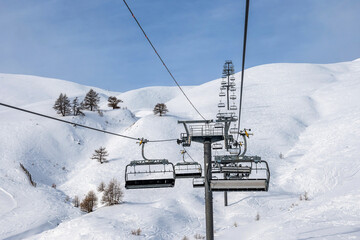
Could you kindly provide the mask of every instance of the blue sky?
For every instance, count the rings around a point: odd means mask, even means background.
[[[124,91],[141,87],[162,85],[173,86],[172,80],[154,53],[121,0],[0,0],[0,72],[26,74],[58,78],[115,91]],[[220,77],[224,60],[233,60],[236,72],[240,71],[242,47],[245,0],[126,0],[157,49],[181,85],[197,85]],[[360,57],[360,0],[251,0],[250,7],[246,68],[268,63],[289,62],[328,63],[353,60]]]

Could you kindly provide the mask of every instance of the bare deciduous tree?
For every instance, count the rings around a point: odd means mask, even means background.
[[[53,108],[58,112],[56,113],[63,115],[61,116],[65,116],[70,115],[71,111],[71,106],[69,98],[64,94],[61,93],[57,100],[56,100],[54,105]]]
[[[153,111],[155,115],[158,114],[161,116],[167,113],[168,111],[167,106],[163,103],[159,103],[154,107]]]
[[[108,152],[107,152],[105,147],[100,147],[99,149],[95,150],[95,152],[91,158],[91,159],[95,159],[96,160],[102,164],[102,163],[107,162],[107,158],[106,157],[108,156]]]
[[[121,202],[124,194],[120,186],[120,184],[115,178],[111,180],[108,185],[104,190],[102,199],[102,203],[107,205],[109,206],[122,203]]]
[[[81,111],[84,109],[84,105],[83,102],[79,103],[78,101],[78,97],[77,96],[74,100],[73,98],[72,105],[72,112],[74,116],[78,116],[78,115],[82,116],[86,115]]]
[[[100,100],[100,98],[96,92],[92,89],[90,89],[88,93],[86,95],[84,101],[84,105],[85,109],[87,109],[91,111],[98,109],[98,104]]]
[[[118,99],[114,96],[110,96],[108,99],[108,106],[113,108],[114,109],[118,109],[121,108],[117,105],[122,102],[123,102],[122,100]]]
[[[99,192],[103,192],[104,191],[106,186],[104,182],[102,181],[99,185],[97,189]]]
[[[97,197],[93,191],[89,191],[85,198],[81,203],[80,206],[81,210],[87,212],[92,212],[93,210],[93,209],[97,203],[98,198]]]
[[[79,207],[80,203],[79,198],[78,196],[75,196],[72,202],[74,206],[75,207]]]

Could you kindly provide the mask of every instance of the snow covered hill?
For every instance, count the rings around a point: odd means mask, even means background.
[[[247,69],[245,75],[244,104],[241,127],[251,128],[254,134],[249,143],[249,154],[259,155],[269,163],[272,176],[268,193],[229,193],[229,207],[223,207],[223,193],[214,193],[215,239],[355,239],[360,237],[360,112],[360,59],[354,61],[334,64],[270,64]],[[176,180],[175,187],[170,189],[125,190],[124,204],[108,207],[99,204],[95,212],[88,214],[82,213],[67,200],[77,195],[81,198],[90,190],[95,191],[100,182],[116,178],[124,185],[124,173],[126,164],[135,159],[141,159],[141,149],[135,141],[92,131],[8,109],[0,106],[0,239],[181,239],[185,236],[193,240],[195,234],[205,235],[204,204],[204,189],[192,189],[191,179]],[[195,119],[199,118],[176,87],[151,87],[120,93],[93,88],[101,97],[100,105],[104,112],[103,118],[96,112],[87,112],[85,117],[61,117],[70,121],[126,135],[151,139],[178,138],[184,128],[176,122],[180,119]],[[60,80],[29,76],[6,74],[0,74],[0,102],[59,117],[51,107],[61,92],[72,98],[83,98],[91,87]],[[214,118],[217,112],[220,78],[198,86],[184,88],[190,98],[206,118]],[[180,152],[182,148],[174,142],[148,143],[145,148],[148,158],[165,158],[175,163],[181,160]],[[106,147],[109,153],[109,162],[103,165],[89,158],[100,145]],[[165,102],[170,112],[165,117],[153,116],[152,109],[157,102]],[[123,100],[122,109],[112,110],[106,106],[107,96],[115,96]],[[202,163],[203,145],[194,143],[188,150],[192,157]],[[23,164],[29,171],[37,184],[36,188],[32,187],[18,164]],[[131,231],[139,228],[143,231],[140,236],[131,235]],[[305,201],[299,198],[306,193],[309,199]],[[239,86],[240,74],[236,73],[236,81]]]

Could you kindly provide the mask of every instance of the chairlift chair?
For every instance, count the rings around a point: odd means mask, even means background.
[[[226,80],[222,80],[221,83],[222,87],[223,86],[227,85],[227,81]]]
[[[237,173],[235,167],[231,168],[226,168],[222,167],[223,172],[226,172],[225,177],[221,178],[215,178],[211,179],[210,188],[211,186],[212,191],[268,191],[269,184],[270,180],[270,173],[268,165],[266,161],[261,160],[256,162],[254,161],[249,161],[250,169],[243,166],[237,168]],[[261,164],[261,167],[257,167],[257,164]],[[254,163],[256,165],[254,168]]]
[[[214,150],[218,150],[223,149],[223,147],[221,143],[213,143],[212,146],[213,151]]]
[[[205,185],[205,181],[204,177],[200,177],[202,178],[193,178],[193,187],[196,188],[204,187]]]
[[[144,153],[144,145],[149,141],[145,139],[141,139],[140,144],[142,147],[142,156],[144,160],[136,160],[132,161],[126,166],[125,171],[125,189],[136,189],[157,188],[174,187],[175,183],[175,172],[174,165],[166,159],[149,159],[145,158]]]
[[[231,81],[235,81],[235,77],[233,76],[231,76],[230,79]]]
[[[236,91],[236,87],[232,86],[230,87],[230,91]]]
[[[225,103],[221,102],[218,104],[219,109],[220,108],[221,108],[225,107]]]
[[[235,100],[236,99],[236,95],[235,94],[231,94],[230,97],[231,100]]]
[[[166,159],[156,159],[151,160],[136,160],[127,165],[125,171],[125,189],[134,189],[155,188],[174,187],[175,183],[175,174],[174,165]]]
[[[227,95],[225,93],[221,91],[219,94],[220,97],[223,97]]]
[[[200,163],[193,161],[194,162],[189,162],[185,161],[185,153],[187,153],[185,149],[181,151],[183,162],[178,162],[180,163],[175,164],[175,174],[176,178],[196,178],[201,177],[202,173],[202,168]]]
[[[201,177],[202,173],[202,169],[201,165],[197,162],[180,162],[175,164],[175,174],[176,178],[196,178]]]
[[[237,110],[237,106],[234,104],[230,106],[229,109],[232,110]]]
[[[230,134],[235,134],[239,133],[239,129],[236,127],[232,127],[234,128],[230,128]]]

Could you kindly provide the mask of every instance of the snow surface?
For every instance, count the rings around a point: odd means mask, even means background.
[[[229,207],[223,207],[223,193],[214,193],[214,222],[216,239],[360,239],[360,103],[360,59],[354,61],[332,64],[269,64],[248,69],[245,73],[244,104],[241,127],[251,128],[254,135],[250,138],[248,155],[260,155],[270,164],[271,178],[269,192],[229,193]],[[101,181],[106,182],[115,177],[124,187],[124,175],[126,164],[141,159],[141,149],[135,141],[92,131],[0,107],[0,239],[181,239],[185,236],[193,240],[195,234],[205,235],[204,205],[204,189],[193,189],[191,179],[177,179],[174,188],[165,189],[125,190],[124,204],[108,207],[98,204],[96,211],[88,214],[82,213],[69,202],[76,194],[82,199],[89,190],[95,190]],[[200,119],[176,87],[151,87],[120,93],[93,88],[101,95],[101,107],[104,111],[103,118],[95,112],[87,112],[85,117],[62,117],[67,120],[131,136],[152,139],[178,138],[184,130],[176,121],[187,119]],[[65,93],[71,98],[83,98],[90,87],[60,80],[22,75],[0,74],[0,102],[59,117],[51,107],[60,93]],[[206,118],[214,118],[217,112],[220,78],[198,86],[184,88],[190,98]],[[174,142],[147,143],[144,154],[149,158],[165,158],[174,163],[182,161],[181,147]],[[94,149],[105,146],[109,153],[109,163],[102,164],[90,159]],[[170,112],[164,117],[153,116],[152,109],[157,102],[165,102]],[[124,101],[119,110],[112,110],[106,106],[107,96],[117,96]],[[188,150],[194,159],[202,163],[203,145],[194,143]],[[21,162],[29,171],[37,185],[36,189],[30,185],[26,176],[19,167]],[[138,228],[142,229],[141,236],[134,236],[130,232]],[[299,199],[306,191],[309,198],[307,201]],[[239,86],[240,73],[236,73],[236,81]],[[56,189],[50,186],[56,183]],[[256,222],[257,213],[260,219]]]

